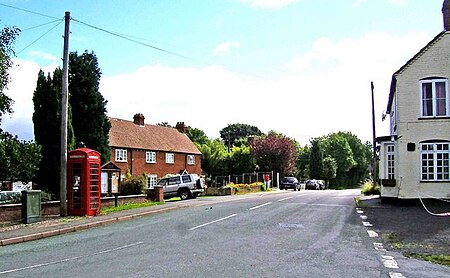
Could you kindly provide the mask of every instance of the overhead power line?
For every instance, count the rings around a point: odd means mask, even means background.
[[[46,32],[39,37],[35,40],[29,44],[17,53],[17,55],[19,54],[38,41],[43,37],[54,29],[64,21],[64,19],[60,19],[58,23],[51,28]]]
[[[153,49],[173,55],[186,59],[191,60],[195,60],[191,58],[165,49],[139,41],[138,40],[133,38],[133,36],[123,34],[116,32],[111,31],[92,25],[73,18],[72,17],[72,21],[76,22],[82,25],[107,33],[126,40],[145,46]]]
[[[13,6],[2,3],[0,3],[0,6],[2,6],[18,10],[29,13],[34,14],[45,17],[49,18],[56,19],[60,20],[61,18],[56,17],[49,15],[37,12],[32,11],[25,9]]]
[[[22,32],[28,31],[34,29],[47,25],[63,20],[61,19],[56,19],[58,20],[54,20],[46,23],[41,24],[31,27],[19,30]]]

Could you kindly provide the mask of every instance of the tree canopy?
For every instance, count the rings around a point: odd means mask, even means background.
[[[228,126],[224,128],[220,131],[220,135],[225,144],[229,149],[236,144],[236,143],[240,138],[244,138],[250,136],[261,136],[262,132],[255,126],[250,125],[246,124],[237,123],[235,124],[229,124]]]
[[[110,157],[109,136],[109,132],[111,125],[106,114],[106,106],[107,102],[103,97],[99,91],[99,83],[101,74],[96,55],[86,51],[80,55],[76,52],[69,53],[69,102],[71,106],[73,129],[78,147],[84,146],[96,150],[101,154],[102,162],[109,161]]]
[[[3,113],[12,113],[11,105],[13,104],[13,100],[3,92],[7,87],[10,80],[9,70],[13,64],[12,58],[15,54],[13,44],[20,31],[17,27],[4,27],[0,32],[0,124],[1,124]],[[2,132],[1,127],[0,132]]]

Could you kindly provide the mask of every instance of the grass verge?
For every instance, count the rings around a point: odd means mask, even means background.
[[[107,207],[101,209],[101,215],[106,215],[115,212],[126,210],[139,208],[146,207],[163,204],[163,202],[147,202],[137,203],[131,202],[133,203],[126,203],[121,205],[117,207],[113,206]]]

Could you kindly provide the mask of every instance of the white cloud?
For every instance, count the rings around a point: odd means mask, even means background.
[[[229,54],[231,50],[231,48],[238,48],[240,47],[240,43],[236,41],[232,41],[234,42],[226,42],[222,44],[218,45],[217,45],[213,51],[213,56],[223,56]]]
[[[299,2],[299,0],[240,0],[241,2],[250,4],[253,7],[261,8],[266,9],[276,9],[281,8],[290,4],[297,2]]]
[[[367,2],[367,0],[356,0],[352,5],[352,7],[358,7]]]
[[[372,32],[358,38],[344,39],[334,41],[327,38],[318,39],[307,52],[299,54],[285,65],[290,70],[285,75],[271,79],[251,79],[226,70],[218,65],[201,68],[179,67],[170,67],[162,65],[147,65],[127,74],[102,77],[100,84],[100,91],[108,102],[107,106],[108,116],[132,120],[134,113],[144,113],[146,123],[168,122],[173,125],[179,121],[183,121],[188,125],[201,129],[210,137],[219,139],[219,131],[229,124],[240,123],[255,125],[264,132],[274,130],[295,138],[303,145],[311,138],[339,131],[350,131],[364,141],[371,140],[371,112],[370,81],[375,81],[376,114],[379,136],[388,134],[387,122],[380,123],[382,112],[386,107],[392,73],[399,68],[427,43],[430,38],[422,33],[411,33],[400,36]],[[9,128],[18,127],[26,123],[28,131],[32,129],[32,94],[35,88],[38,67],[35,63],[21,61],[21,72],[14,72],[9,95],[16,100],[12,122],[6,123]]]
[[[403,6],[406,4],[406,0],[384,0],[386,3],[394,5]],[[352,5],[352,7],[358,7],[368,2],[368,0],[355,0]]]
[[[42,68],[44,72],[51,72],[56,68],[56,64],[51,64],[41,68],[36,62],[17,59],[13,59],[14,66],[8,71],[11,77],[11,81],[5,93],[15,101],[12,107],[14,113],[3,115],[2,129],[19,136],[19,139],[26,140],[31,140],[34,136],[32,120],[32,116],[34,109],[32,100],[34,91],[36,87],[36,83],[39,70]]]
[[[55,56],[47,53],[45,53],[38,51],[32,51],[31,50],[30,55],[34,57],[38,57],[50,62],[57,63],[61,61],[61,58]]]

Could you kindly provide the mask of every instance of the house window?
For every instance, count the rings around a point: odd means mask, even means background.
[[[156,152],[147,151],[146,154],[146,163],[156,163]]]
[[[395,179],[395,168],[394,161],[395,163],[394,145],[387,145],[386,148],[387,149],[386,154],[386,167],[387,179]]]
[[[445,79],[434,79],[430,80],[424,80],[420,81],[421,87],[421,109],[422,117],[445,117],[450,115],[449,110],[449,102],[448,81]]]
[[[115,161],[118,162],[126,162],[127,160],[127,150],[123,149],[116,149],[115,152]]]
[[[157,184],[157,175],[156,175],[151,174],[147,175],[147,185],[148,189],[153,189],[156,184]]]
[[[190,165],[195,165],[195,156],[193,155],[187,155],[187,164]]]
[[[450,165],[450,143],[444,142],[446,143],[423,143],[420,145],[421,153],[421,177],[423,181],[450,181],[449,163]]]
[[[174,154],[172,153],[166,153],[166,163],[171,164],[175,163],[174,162]]]

